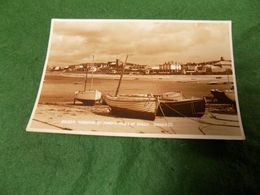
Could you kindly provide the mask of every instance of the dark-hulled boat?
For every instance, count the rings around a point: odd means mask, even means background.
[[[204,115],[205,111],[205,100],[202,98],[184,98],[184,97],[181,92],[167,92],[160,96],[159,97],[159,104],[156,115],[160,116],[164,116],[183,117],[200,117]]]
[[[221,91],[223,90],[215,89],[211,89],[211,93],[213,96],[213,100],[217,103],[230,104],[234,104],[235,102],[235,96],[234,91],[233,89],[227,90]]]

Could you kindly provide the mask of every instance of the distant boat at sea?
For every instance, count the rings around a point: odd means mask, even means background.
[[[92,88],[93,84],[93,74],[96,70],[96,68],[94,66],[94,55],[93,57],[93,66],[92,66],[89,71],[87,66],[86,70],[86,74],[84,86],[84,90],[82,91],[76,91],[74,97],[74,105],[76,101],[80,101],[81,102],[85,105],[93,106],[94,105],[101,100],[101,96],[102,96],[101,92],[97,90],[93,90]],[[92,73],[91,81],[90,85],[90,89],[87,90],[86,87],[87,87],[87,83],[88,71]]]
[[[164,116],[181,117],[200,117],[204,115],[205,111],[205,100],[202,98],[185,98],[181,92],[169,92],[165,93],[161,94],[163,95],[159,95],[159,104],[156,115],[160,116]]]

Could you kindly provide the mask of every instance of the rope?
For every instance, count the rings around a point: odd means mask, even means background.
[[[203,121],[200,119],[201,120],[196,120],[188,117],[174,109],[166,104],[163,104],[180,115],[192,121],[193,121],[204,124],[213,125],[219,126],[234,127],[240,127],[236,125],[232,125],[220,124],[212,123]],[[222,119],[217,119],[220,120]]]
[[[211,125],[219,126],[232,127],[240,127],[237,125],[232,125],[222,124],[218,124],[204,121],[199,120],[201,121],[198,121],[199,123]]]
[[[168,122],[166,118],[165,119],[165,115],[162,108],[161,107],[159,100],[158,101],[159,105],[158,105],[160,109],[167,124],[168,124]],[[171,127],[170,126],[171,131],[175,134],[176,134],[175,130]]]
[[[168,105],[164,103],[161,104],[163,104],[173,111],[180,115],[181,115],[181,116],[193,121],[198,122],[197,120],[190,118],[186,116],[180,112],[174,109]]]
[[[224,119],[219,118],[216,116],[212,114],[214,113],[209,113],[211,118],[213,118],[217,120],[227,121],[234,122],[238,122],[238,120]]]
[[[206,134],[203,130],[203,128],[209,127],[210,125],[204,127],[199,126],[198,128],[200,132],[204,135],[206,135]]]
[[[62,127],[52,124],[51,124],[47,122],[36,119],[32,119],[35,121],[43,123],[57,128],[64,130],[73,130],[70,128],[66,128]]]

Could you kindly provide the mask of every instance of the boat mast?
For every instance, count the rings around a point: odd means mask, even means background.
[[[85,78],[84,91],[86,91],[87,79],[88,69],[88,65],[86,65],[86,74]]]
[[[124,68],[126,64],[128,57],[128,55],[127,55],[124,63],[122,69],[119,81],[117,89],[115,95],[115,97],[117,97],[121,83],[124,72]]]
[[[95,66],[94,63],[94,54],[93,57],[93,66],[91,78],[91,83],[90,90],[92,90],[93,82],[93,74]]]

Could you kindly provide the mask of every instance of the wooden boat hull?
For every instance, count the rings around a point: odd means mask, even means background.
[[[137,118],[150,120],[154,120],[155,118],[157,108],[158,104],[157,105],[157,100],[155,97],[125,96],[120,96],[116,97],[108,95],[103,95],[103,99],[106,103],[111,109],[111,113],[118,116],[122,117],[133,118]]]
[[[159,116],[163,116],[182,117],[200,117],[204,115],[205,111],[205,102],[203,98],[198,98],[194,99],[184,99],[179,101],[173,100],[163,100],[163,99],[159,101],[159,106],[157,111],[157,115]]]
[[[101,100],[101,92],[97,90],[92,90],[90,91],[79,91],[75,92],[74,102],[74,104],[76,100],[81,102],[85,105],[95,105],[96,102]]]
[[[234,92],[233,95],[233,97],[230,91],[226,91],[228,92],[226,94],[225,91],[223,91],[216,89],[212,89],[211,92],[214,97],[215,101],[218,103],[234,104],[235,102]]]
[[[225,90],[225,92],[224,92],[227,97],[228,98],[232,101],[235,102],[235,94],[233,90]]]

